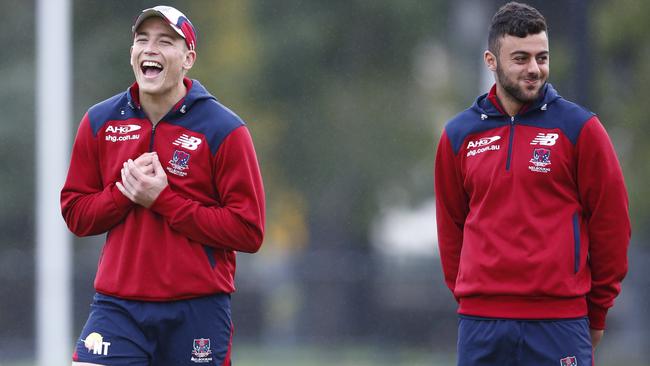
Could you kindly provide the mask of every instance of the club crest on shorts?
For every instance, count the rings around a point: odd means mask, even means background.
[[[189,164],[190,154],[184,151],[180,150],[175,150],[167,168],[170,173],[183,177],[187,175],[187,172],[184,171],[189,168]]]
[[[212,357],[210,357],[212,352],[210,348],[210,339],[203,338],[193,339],[193,347],[191,361],[197,363],[207,363],[212,361]]]
[[[577,360],[575,356],[570,356],[568,357],[567,357],[560,359],[560,366],[577,366]]]
[[[551,164],[550,156],[552,152],[548,149],[542,148],[534,148],[533,151],[533,158],[529,161],[532,165],[528,167],[531,171],[535,172],[548,173],[551,169],[547,166]]]

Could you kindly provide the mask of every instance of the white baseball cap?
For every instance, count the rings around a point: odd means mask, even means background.
[[[169,6],[156,6],[152,8],[144,9],[138,17],[132,27],[132,32],[135,33],[137,29],[144,20],[154,16],[159,17],[167,21],[171,28],[175,31],[182,37],[183,37],[189,49],[193,51],[196,47],[196,32],[194,27],[187,17],[177,9]]]

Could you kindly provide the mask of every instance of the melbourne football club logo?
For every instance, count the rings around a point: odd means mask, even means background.
[[[186,176],[188,173],[184,171],[189,168],[189,164],[190,154],[184,151],[179,150],[175,150],[167,168],[170,173],[180,176]]]
[[[537,166],[545,166],[550,164],[550,150],[541,148],[537,148],[533,150],[533,157],[530,162]]]
[[[567,357],[560,359],[560,365],[563,366],[576,366],[578,365],[577,360],[575,356],[570,356],[568,357]]]
[[[529,166],[529,170],[536,172],[546,173],[550,172],[550,167],[546,167],[551,164],[550,158],[551,152],[549,149],[541,148],[534,148],[533,151],[533,157],[529,162],[533,165]]]
[[[212,361],[212,357],[209,356],[213,353],[210,348],[210,339],[203,338],[193,339],[193,347],[191,361],[198,363],[208,363]]]

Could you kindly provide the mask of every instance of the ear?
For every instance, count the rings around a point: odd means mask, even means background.
[[[484,61],[486,65],[490,71],[496,72],[497,66],[497,61],[498,63],[497,57],[493,53],[488,50],[487,49],[484,53]]]
[[[188,71],[192,68],[197,56],[195,51],[193,50],[188,50],[185,56],[185,58],[183,62],[183,70]]]
[[[133,46],[131,46],[129,50],[129,62],[132,67],[133,65],[132,55],[133,53]]]

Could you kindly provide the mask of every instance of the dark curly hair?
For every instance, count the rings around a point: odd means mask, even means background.
[[[489,51],[498,56],[500,45],[500,39],[507,35],[515,36],[523,38],[531,34],[537,34],[547,30],[546,20],[538,10],[529,5],[512,1],[504,5],[497,11],[493,17],[489,28],[488,41],[488,47]]]

